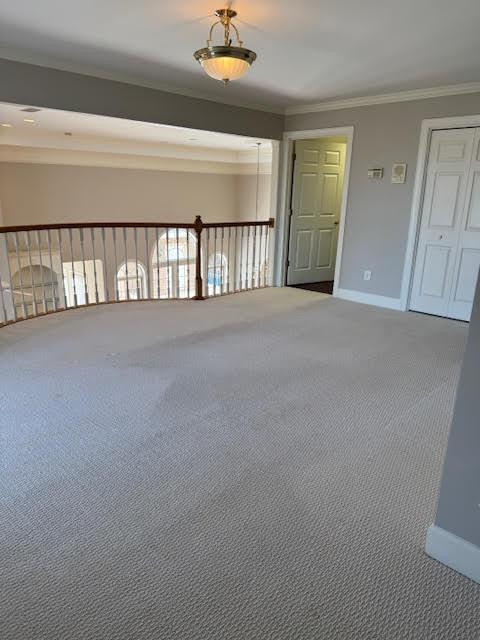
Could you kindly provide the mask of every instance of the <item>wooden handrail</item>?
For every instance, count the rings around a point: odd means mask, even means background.
[[[37,225],[25,225],[0,227],[0,233],[7,233],[37,231],[52,229],[73,229],[96,228],[174,228],[194,228],[194,223],[167,223],[145,222],[93,222],[89,223],[56,223]]]
[[[0,233],[11,233],[20,232],[39,231],[51,229],[73,229],[96,228],[155,228],[196,229],[196,222],[192,223],[164,222],[160,223],[156,222],[90,222],[84,223],[76,222],[74,223],[57,223],[34,225],[4,226],[0,227]],[[268,220],[262,221],[222,222],[202,223],[202,228],[229,227],[269,226],[270,228],[274,228],[274,218]]]
[[[203,228],[208,228],[223,227],[227,228],[230,227],[263,226],[269,225],[270,229],[274,227],[274,218],[270,218],[269,220],[263,221],[253,221],[231,222],[223,222],[203,223]]]
[[[275,220],[214,222],[204,223],[198,215],[193,223],[131,222],[96,222],[6,226],[0,227],[2,260],[0,266],[0,326],[68,309],[133,300],[188,299],[196,300],[269,286],[270,232]],[[165,243],[160,258],[160,242]]]

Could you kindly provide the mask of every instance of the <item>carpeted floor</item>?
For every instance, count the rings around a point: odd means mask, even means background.
[[[74,311],[34,320],[0,330],[1,515],[0,520],[1,639],[6,640],[264,640],[477,640],[480,636],[480,587],[424,555],[425,531],[433,519],[440,472],[467,327],[463,323],[365,306],[287,287],[248,293],[202,302],[135,303]]]

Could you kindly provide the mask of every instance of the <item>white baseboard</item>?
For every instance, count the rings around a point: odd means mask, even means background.
[[[371,305],[397,310],[403,310],[402,302],[400,298],[393,298],[375,294],[371,294],[354,290],[339,288],[334,292],[334,296],[340,298],[351,301]]]
[[[429,556],[480,584],[480,548],[449,532],[435,525],[431,525],[428,530],[426,541],[426,552]]]

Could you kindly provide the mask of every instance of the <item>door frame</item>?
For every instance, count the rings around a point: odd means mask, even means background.
[[[342,193],[342,201],[341,205],[333,291],[334,296],[338,295],[346,218],[349,190],[350,170],[354,131],[354,126],[347,126],[308,130],[298,130],[285,132],[283,136],[283,156],[280,173],[280,183],[281,187],[277,237],[279,241],[277,245],[278,249],[275,264],[275,286],[285,286],[287,277],[286,260],[288,253],[289,243],[291,191],[293,176],[293,156],[294,144],[296,140],[324,138],[342,136],[347,139],[344,179]]]
[[[400,303],[399,308],[404,311],[409,310],[417,252],[427,172],[427,167],[431,142],[432,131],[473,127],[480,127],[480,115],[472,115],[470,116],[457,116],[442,118],[422,119],[418,153],[409,228],[407,242],[401,288]]]

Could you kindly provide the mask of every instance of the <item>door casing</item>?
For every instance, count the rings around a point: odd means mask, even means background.
[[[290,219],[290,234],[287,267],[287,284],[333,281],[336,262],[340,213],[342,199],[346,149],[346,139],[341,137],[296,141],[294,157]],[[300,234],[308,238],[309,251],[308,268],[297,265]],[[306,211],[303,202],[304,195],[309,203]],[[302,251],[301,259],[306,258],[306,254]],[[323,261],[329,256],[328,265]],[[333,182],[334,191],[329,187]]]
[[[432,132],[438,130],[472,127],[480,127],[480,115],[426,119],[422,121],[414,187],[408,237],[402,281],[400,301],[400,309],[405,311],[410,309],[410,302],[413,280],[413,276],[417,251],[427,172],[427,165],[429,156]]]
[[[290,198],[291,194],[294,144],[295,140],[299,140],[343,136],[347,141],[344,179],[342,197],[342,201],[339,224],[339,230],[334,282],[333,295],[337,297],[340,281],[342,254],[346,216],[348,200],[350,169],[354,130],[353,126],[346,127],[335,127],[322,129],[293,131],[285,132],[283,138],[283,160],[280,173],[281,177],[281,183],[280,203],[278,220],[277,251],[275,258],[275,276],[274,281],[277,286],[284,286],[286,282],[286,257],[288,253],[289,233]]]

